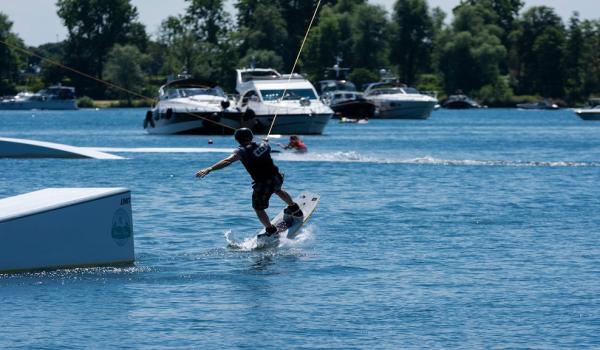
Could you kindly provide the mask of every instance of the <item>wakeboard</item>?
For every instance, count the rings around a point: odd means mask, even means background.
[[[302,216],[294,216],[285,214],[283,209],[271,222],[278,229],[277,233],[267,236],[264,227],[257,235],[257,241],[267,245],[278,241],[280,237],[284,237],[288,239],[294,239],[299,233],[300,228],[306,223],[315,210],[320,199],[320,195],[312,193],[304,192],[294,199],[294,200],[299,206],[303,214]]]

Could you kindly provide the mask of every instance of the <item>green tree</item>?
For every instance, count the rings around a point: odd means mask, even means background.
[[[365,0],[339,0],[335,1],[332,1],[330,5],[331,7],[332,5],[334,9],[340,13],[349,13],[353,12],[357,5],[362,5],[367,3],[367,1]]]
[[[486,86],[499,86],[500,72],[500,65],[506,57],[506,50],[501,42],[502,29],[495,24],[497,19],[496,15],[491,9],[480,4],[473,5],[465,3],[457,7],[454,12],[455,17],[451,28],[445,31],[440,41],[445,43],[439,48],[439,68],[444,78],[444,85],[447,93],[452,93],[459,89],[467,93],[477,93]]]
[[[350,17],[349,13],[340,13],[334,8],[326,5],[321,11],[319,23],[312,30],[307,40],[301,60],[303,69],[314,80],[322,79],[322,77],[325,67],[330,67],[335,61],[336,57],[349,57],[352,44]]]
[[[519,82],[519,93],[534,94],[538,93],[550,97],[562,97],[564,93],[564,80],[565,74],[564,67],[564,53],[566,38],[566,32],[561,19],[551,7],[540,6],[531,8],[523,14],[519,28],[514,34],[517,45],[518,59],[517,75]]]
[[[9,20],[8,16],[0,12],[0,39],[3,43],[0,43],[0,94],[4,95],[9,94],[13,94],[16,92],[15,85],[18,81],[20,77],[20,71],[24,66],[25,61],[23,58],[21,53],[13,47],[24,48],[23,42],[16,34],[11,31],[13,23]]]
[[[524,5],[524,0],[467,0],[464,2],[473,5],[481,5],[490,9],[492,9],[496,16],[495,23],[497,25],[503,30],[503,34],[501,38],[503,43],[507,48],[510,44],[509,35],[515,28],[515,22],[517,19],[520,11]]]
[[[582,52],[582,61],[583,67],[582,71],[585,72],[584,89],[582,93],[582,97],[586,98],[591,94],[600,95],[600,20],[586,20],[581,23],[582,35],[585,39]]]
[[[566,46],[565,64],[566,68],[566,75],[567,79],[565,84],[567,101],[571,103],[585,99],[585,77],[586,75],[584,61],[585,40],[584,39],[581,24],[578,13],[574,13],[570,20],[568,35]]]
[[[240,57],[251,57],[247,54],[251,51],[270,51],[275,53],[280,57],[286,56],[286,44],[288,40],[287,24],[283,16],[281,8],[277,1],[257,0],[239,0],[235,5],[238,11],[238,31],[232,35],[232,44],[236,46]]]
[[[376,72],[387,66],[387,45],[389,30],[389,24],[386,18],[385,12],[381,7],[370,5],[361,0],[340,0],[334,5],[327,5],[323,7],[320,13],[318,24],[314,26],[308,38],[301,60],[303,71],[309,74],[310,78],[314,80],[322,79],[325,74],[325,68],[330,67],[336,63],[337,58],[342,58],[344,66],[357,69],[366,68],[357,73],[356,78],[360,79],[367,74],[377,80],[378,76]]]
[[[136,46],[130,45],[115,45],[110,52],[104,70],[104,75],[110,82],[126,90],[139,94],[145,83],[145,74],[142,67],[147,63],[148,57],[140,52]],[[128,105],[132,106],[132,100],[133,94],[119,89],[118,95],[127,97]]]
[[[195,62],[195,67],[188,72],[215,81],[221,85],[229,86],[233,80],[233,68],[237,62],[239,54],[235,49],[238,46],[234,34],[230,32],[231,23],[231,19],[224,9],[224,0],[187,0],[190,4],[186,11],[184,18],[184,24],[191,33],[195,34],[199,43],[197,47],[199,55]]]
[[[242,34],[242,56],[248,49],[257,49],[274,51],[283,58],[285,67],[291,68],[295,59],[317,4],[317,0],[300,1],[296,0],[238,0],[235,5],[238,12],[238,27]],[[320,3],[324,7],[337,2],[333,0],[327,0]],[[345,0],[345,2],[365,2],[362,0]]]
[[[185,22],[191,26],[191,30],[197,35],[198,39],[214,45],[218,45],[226,35],[230,25],[229,16],[224,9],[224,0],[186,0],[189,4],[185,17]]]
[[[234,5],[237,11],[237,27],[240,28],[245,27],[249,27],[253,21],[254,17],[254,13],[256,8],[258,4],[262,2],[261,0],[238,0]]]
[[[352,15],[353,31],[353,48],[352,59],[349,60],[354,67],[361,67],[369,69],[378,69],[388,66],[389,63],[387,58],[389,26],[386,16],[386,12],[382,7],[368,4],[364,4],[355,7]]]
[[[137,47],[141,52],[145,52],[147,50],[150,40],[148,34],[147,34],[145,25],[139,22],[132,22],[129,27],[124,39],[123,42]]]
[[[283,57],[285,66],[291,68],[299,50],[318,1],[316,0],[278,0],[279,6],[281,10],[281,14],[284,21],[288,39],[284,43],[284,50],[279,54]],[[325,6],[333,1],[322,1],[321,5]]]
[[[245,49],[264,50],[269,50],[274,51],[281,55],[285,52],[285,44],[288,40],[288,36],[285,21],[278,6],[270,3],[259,3],[255,9],[253,18],[248,27],[243,28],[245,40]],[[270,20],[263,20],[268,17]]]
[[[178,17],[170,16],[162,22],[158,35],[158,39],[163,48],[164,55],[161,73],[165,75],[184,73],[194,74],[198,73],[196,67],[200,59],[202,49],[201,47],[202,43],[197,40],[196,34],[185,25],[183,19]]]
[[[417,73],[425,71],[430,68],[430,64],[433,36],[433,21],[430,15],[426,0],[397,0],[395,4],[392,19],[391,52],[390,62],[397,65],[401,80],[408,84],[412,84],[416,81]]]
[[[284,69],[283,64],[283,59],[278,54],[273,51],[265,50],[254,50],[252,49],[247,51],[246,55],[240,59],[237,65],[239,67],[249,67],[254,64],[257,67],[266,67],[273,68],[280,71]]]
[[[89,0],[85,1],[73,0],[57,0],[58,14],[68,31],[68,38],[66,43],[64,63],[73,68],[102,79],[105,63],[109,52],[115,44],[124,44],[130,42],[144,42],[145,32],[142,25],[136,22],[138,14],[136,8],[130,4],[130,0]],[[102,95],[105,86],[92,84],[89,80],[77,75],[69,73],[74,83],[80,92],[87,93],[93,96]]]
[[[34,56],[30,56],[30,63],[41,67],[41,78],[45,86],[61,83],[69,86],[71,83],[67,78],[67,71],[63,68],[47,61]],[[40,56],[56,62],[61,62],[65,54],[65,49],[66,43],[64,41],[56,43],[46,43],[35,48],[34,53]]]
[[[362,89],[365,84],[378,81],[380,77],[378,72],[374,70],[371,70],[363,68],[357,68],[352,70],[348,76],[348,79],[356,85],[358,89]]]
[[[220,37],[216,44],[200,39],[194,25],[187,22],[185,17],[175,17],[171,16],[163,21],[159,30],[157,46],[152,49],[152,66],[156,66],[162,62],[159,72],[165,75],[185,73],[212,80],[225,87],[231,87],[234,80],[233,69],[238,61],[237,43],[232,39],[234,33],[229,32]]]

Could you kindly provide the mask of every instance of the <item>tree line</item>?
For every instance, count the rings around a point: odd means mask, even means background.
[[[452,20],[440,7],[431,8],[426,0],[396,0],[390,14],[383,7],[371,4],[366,0],[324,0],[296,70],[314,80],[325,79],[325,69],[341,59],[342,65],[353,68],[347,78],[359,85],[380,79],[380,69],[387,69],[404,83],[426,90],[436,90],[448,95],[460,90],[490,105],[509,105],[522,96],[546,97],[574,104],[583,102],[600,90],[600,20],[582,20],[576,12],[565,23],[551,7],[537,6],[524,10],[523,0],[463,0],[452,10]],[[69,34],[64,41],[29,48],[12,29],[12,23],[6,15],[0,14],[0,95],[14,94],[20,89],[36,90],[44,86],[57,83],[75,86],[79,94],[98,99],[132,98],[131,94],[116,90],[75,72],[82,72],[101,80],[106,80],[141,95],[154,96],[167,75],[185,72],[216,81],[228,91],[234,90],[235,68],[246,67],[253,63],[258,67],[271,67],[284,72],[290,71],[316,5],[317,0],[237,0],[235,18],[224,9],[224,0],[186,0],[187,8],[181,15],[166,17],[152,36],[140,21],[136,7],[128,0],[57,0],[57,13]],[[48,60],[59,62],[72,70],[56,65]],[[17,48],[33,51],[34,56]]]

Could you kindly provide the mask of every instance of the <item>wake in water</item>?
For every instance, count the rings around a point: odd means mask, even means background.
[[[510,160],[473,160],[467,159],[463,160],[445,159],[435,158],[430,156],[404,159],[397,159],[363,155],[357,152],[351,151],[347,152],[311,153],[305,154],[285,153],[277,155],[273,158],[283,161],[305,161],[328,162],[349,162],[368,163],[391,164],[417,164],[434,165],[457,166],[500,166],[523,167],[600,167],[600,162],[551,161],[532,161]]]
[[[393,164],[417,164],[434,165],[457,166],[498,166],[521,167],[600,167],[600,162],[556,161],[501,160],[442,159],[429,156],[404,159],[381,157],[374,155],[366,155],[353,151],[339,152],[311,152],[302,154],[290,152],[285,152],[274,155],[274,159],[282,161],[303,162],[339,162],[362,163]],[[233,149],[222,148],[131,148],[97,147],[86,148],[96,151],[122,153],[231,153]]]
[[[235,250],[244,251],[251,251],[267,249],[282,248],[292,248],[300,246],[313,238],[315,230],[314,225],[308,225],[301,229],[299,234],[295,238],[289,239],[286,237],[280,237],[277,239],[271,240],[259,241],[255,234],[240,241],[237,241],[232,231],[230,229],[223,234],[228,244],[228,247]]]
[[[86,149],[103,152],[126,153],[229,153],[233,152],[233,148],[228,148],[204,147],[206,148],[198,147],[137,147],[133,148],[115,147],[80,147]]]

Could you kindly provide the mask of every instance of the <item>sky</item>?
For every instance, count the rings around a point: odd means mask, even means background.
[[[66,31],[56,13],[56,0],[0,0],[0,11],[8,15],[13,24],[13,30],[24,40],[27,45],[34,46],[49,42],[54,42],[66,39]],[[185,0],[131,0],[138,10],[140,21],[146,25],[147,31],[151,34],[155,34],[162,20],[170,15],[182,14],[187,6]],[[598,0],[525,0],[525,8],[541,5],[553,7],[557,12],[566,21],[574,11],[578,11],[583,19],[593,19],[600,18],[600,11],[598,11]],[[430,7],[440,6],[446,13],[451,13],[453,7],[457,5],[460,0],[428,0]],[[372,3],[381,5],[390,11],[395,0],[368,0]],[[227,9],[232,12],[234,0],[227,0]]]

